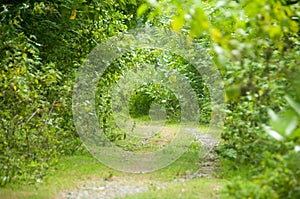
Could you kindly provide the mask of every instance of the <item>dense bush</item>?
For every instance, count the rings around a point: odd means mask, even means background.
[[[165,1],[154,6],[157,13],[173,8],[172,27],[178,31],[188,32],[191,38],[208,38],[212,41],[215,53],[215,59],[223,76],[226,88],[227,109],[224,130],[222,134],[222,141],[217,151],[223,162],[228,164],[226,174],[231,174],[230,170],[236,170],[234,174],[243,176],[243,178],[234,178],[225,191],[230,196],[237,198],[299,198],[299,167],[294,164],[299,164],[299,154],[294,151],[299,143],[299,122],[294,114],[284,111],[291,106],[284,97],[287,93],[299,102],[299,11],[299,4],[294,1],[268,1],[264,0],[228,1],[190,2],[176,1]],[[247,168],[246,175],[242,175],[241,168]],[[266,127],[270,117],[272,118],[271,127]],[[282,112],[278,118],[274,112]],[[291,134],[293,138],[287,139],[287,134]],[[276,138],[283,138],[276,142],[272,136]]]
[[[2,186],[10,182],[24,182],[31,183],[40,182],[49,167],[55,163],[60,155],[71,154],[81,149],[82,147],[73,124],[71,107],[72,89],[76,69],[85,57],[96,44],[119,31],[123,31],[136,24],[135,16],[137,7],[142,2],[133,0],[128,2],[122,1],[108,1],[104,2],[92,1],[42,1],[20,0],[2,4],[0,10],[0,52],[0,105],[1,109],[0,116],[0,185]]]
[[[300,159],[299,147],[300,141],[300,130],[299,126],[300,112],[300,105],[287,96],[287,100],[289,104],[289,108],[286,109],[277,114],[270,110],[269,111],[271,119],[270,121],[271,127],[265,126],[265,131],[267,131],[272,138],[277,140],[276,144],[284,148],[284,150],[275,150],[269,147],[266,148],[261,154],[260,162],[256,163],[255,168],[252,168],[253,176],[249,177],[249,180],[238,177],[233,179],[232,183],[229,184],[224,191],[230,196],[237,198],[299,198],[300,194],[300,169],[299,165]]]

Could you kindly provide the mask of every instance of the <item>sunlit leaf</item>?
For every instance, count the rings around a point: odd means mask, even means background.
[[[288,96],[285,96],[285,98],[289,104],[293,109],[295,112],[296,110],[296,112],[300,117],[300,104],[299,104],[293,100],[293,99]]]
[[[182,15],[178,15],[174,17],[173,16],[172,29],[174,29],[175,31],[179,31],[183,26],[185,22],[184,16]]]
[[[75,20],[77,12],[75,8],[74,10],[73,8],[72,13],[70,17],[71,20]]]
[[[300,146],[295,146],[294,151],[296,152],[300,152]]]
[[[263,126],[265,131],[272,137],[277,140],[280,141],[284,140],[284,137],[280,134],[272,129],[271,127],[265,125]]]
[[[278,122],[279,121],[279,117],[278,116],[272,109],[268,109],[268,113],[272,121],[273,119],[274,122]]]
[[[292,117],[288,125],[285,130],[285,134],[288,136],[291,135],[296,128],[298,124],[298,120],[296,116],[294,117]]]
[[[141,5],[137,10],[137,16],[139,16],[139,17],[143,15],[149,8],[149,5],[145,3]]]

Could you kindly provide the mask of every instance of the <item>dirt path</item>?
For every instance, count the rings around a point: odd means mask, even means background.
[[[184,183],[192,179],[199,178],[209,178],[213,177],[216,166],[215,165],[215,155],[212,153],[208,153],[199,163],[200,165],[199,170],[191,174],[179,177],[171,181],[166,182],[151,180],[147,178],[145,179],[142,178],[136,179],[133,177],[113,177],[107,180],[99,179],[92,179],[84,182],[74,190],[69,190],[61,191],[57,197],[57,199],[111,199],[144,192],[149,192],[151,188],[151,190],[166,189],[169,185],[180,183]],[[206,147],[211,148],[215,146],[218,142],[216,139],[206,134],[200,134],[197,132],[196,136],[196,140]]]

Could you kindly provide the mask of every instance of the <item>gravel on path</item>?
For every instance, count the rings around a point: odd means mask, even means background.
[[[78,187],[74,190],[61,190],[58,195],[56,199],[111,199],[119,197],[124,197],[128,195],[151,191],[148,188],[155,189],[165,189],[170,182],[156,182],[148,180],[138,181],[136,179],[130,178],[113,177],[108,180],[98,179],[100,180],[89,180],[83,183],[84,185]],[[213,153],[208,153],[203,159],[200,163],[200,169],[195,173],[180,177],[175,179],[170,183],[183,183],[189,180],[196,178],[212,178],[215,168],[215,157]],[[196,141],[199,142],[208,149],[211,149],[218,144],[218,140],[215,138],[207,134],[202,134],[198,132],[195,132]]]

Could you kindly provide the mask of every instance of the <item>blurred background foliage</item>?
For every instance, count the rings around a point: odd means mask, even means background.
[[[143,11],[150,9],[154,15],[146,12],[140,12],[151,17],[161,14],[164,18],[165,12],[170,20],[170,26],[176,31],[186,33],[193,39],[208,39],[214,52],[215,60],[222,74],[226,90],[227,109],[224,130],[221,136],[222,141],[216,150],[220,157],[225,176],[233,177],[232,183],[223,190],[229,197],[238,198],[298,198],[300,193],[299,169],[300,157],[298,152],[300,143],[299,124],[300,97],[299,86],[299,59],[300,55],[299,40],[299,2],[290,0],[276,0],[268,1],[254,0],[231,1],[227,0],[215,1],[195,1],[171,0],[169,1],[151,1],[144,5]]]
[[[170,52],[166,52],[159,49],[139,49],[123,55],[115,60],[113,64],[105,71],[99,82],[96,96],[97,112],[100,121],[100,125],[104,130],[104,131],[111,141],[124,137],[124,132],[117,131],[117,127],[114,121],[112,106],[112,101],[118,99],[113,99],[113,92],[119,80],[128,76],[128,71],[144,71],[146,77],[148,73],[154,73],[149,67],[161,74],[170,82],[177,83],[176,77],[177,77],[176,73],[183,75],[183,76],[191,86],[197,97],[199,107],[201,107],[201,111],[199,115],[199,124],[206,125],[209,123],[211,115],[210,98],[208,87],[197,70],[183,58]],[[129,100],[129,113],[132,118],[140,118],[141,120],[145,119],[149,116],[149,112],[151,105],[156,104],[161,106],[166,112],[166,122],[180,124],[181,120],[181,109],[179,101],[175,93],[166,87],[165,83],[154,81],[147,82],[147,78],[143,78],[140,80],[135,79],[131,82],[127,80],[125,90],[131,90],[138,81],[140,85],[131,96],[127,96],[123,92],[118,106],[125,106],[127,100]],[[130,79],[137,77],[126,77]],[[121,107],[118,108],[120,111]]]
[[[181,0],[132,0],[128,1],[120,0],[99,1],[95,0],[74,0],[38,1],[24,0],[22,1],[2,1],[0,12],[0,50],[0,103],[1,107],[0,118],[0,184],[4,185],[10,182],[20,182],[33,183],[40,182],[47,171],[57,160],[59,156],[83,150],[73,125],[71,107],[72,88],[76,71],[86,56],[97,44],[114,35],[132,28],[148,26],[170,27],[179,32],[188,35],[191,41],[199,42],[209,50],[222,75],[226,90],[226,118],[223,132],[221,136],[222,142],[216,149],[221,161],[221,165],[224,170],[223,176],[233,178],[223,191],[230,197],[239,198],[300,198],[300,128],[299,124],[300,112],[300,80],[299,76],[300,56],[299,26],[300,8],[299,2],[295,0],[213,0],[203,1]],[[147,64],[156,62],[156,59],[162,56],[168,61],[175,62],[171,67],[187,75],[199,98],[199,102],[208,103],[207,92],[199,74],[183,59],[168,53],[161,55],[159,51],[136,51],[117,60],[105,78],[99,82],[99,94],[97,99],[99,104],[98,115],[106,128],[115,128],[114,123],[104,121],[111,121],[109,87],[116,82],[124,69],[129,69],[135,63]],[[156,92],[154,85],[144,85],[132,98],[132,109],[134,113],[140,114],[149,109],[149,103],[156,100],[171,102],[165,108],[176,109],[177,104],[173,105],[174,96],[165,89],[158,95],[151,95]],[[203,122],[209,121],[209,107]],[[113,140],[118,136],[111,134]]]

